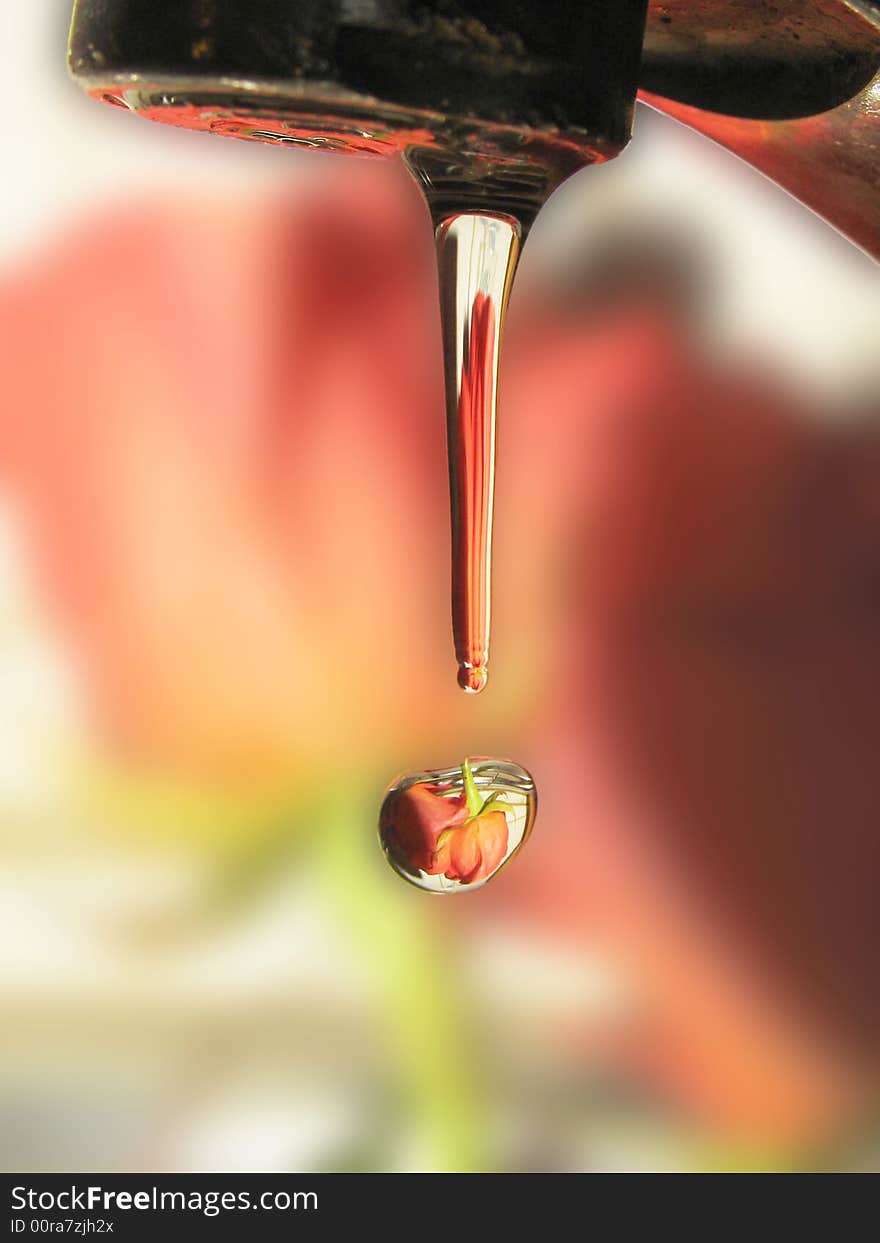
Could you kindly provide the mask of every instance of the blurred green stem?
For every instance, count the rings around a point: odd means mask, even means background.
[[[391,1050],[401,1071],[405,1090],[420,1121],[432,1170],[440,1172],[486,1170],[489,1157],[485,1149],[481,1086],[477,1075],[478,1059],[467,1037],[449,944],[438,939],[428,907],[433,900],[401,884],[383,864],[372,821],[363,814],[374,802],[369,791],[348,789],[324,804],[319,831],[314,834],[315,852],[329,894],[374,974],[384,1005]]]

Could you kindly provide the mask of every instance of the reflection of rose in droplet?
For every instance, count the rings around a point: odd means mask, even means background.
[[[380,831],[383,843],[395,861],[405,870],[414,874],[420,871],[437,874],[434,866],[439,838],[467,819],[467,809],[464,796],[450,797],[441,792],[437,785],[417,784],[393,793],[383,805],[380,821]]]
[[[522,843],[531,826],[534,809],[534,786],[526,772],[512,765],[497,765],[490,761],[476,762],[473,768],[467,759],[451,781],[449,772],[425,774],[420,778],[399,780],[388,792],[380,812],[380,838],[387,857],[397,872],[420,887],[436,892],[448,892],[465,887],[478,887],[493,876]],[[501,779],[511,773],[516,777],[509,784]]]
[[[432,872],[444,874],[447,878],[467,884],[488,879],[503,862],[507,854],[508,838],[507,818],[502,810],[486,811],[461,825],[449,828],[442,833],[437,843]]]

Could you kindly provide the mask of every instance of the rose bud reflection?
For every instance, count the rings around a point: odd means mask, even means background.
[[[430,892],[446,893],[479,887],[498,872],[524,842],[532,827],[536,805],[535,783],[524,769],[507,761],[465,759],[461,767],[401,777],[388,789],[380,814],[380,841],[391,866],[405,879]]]

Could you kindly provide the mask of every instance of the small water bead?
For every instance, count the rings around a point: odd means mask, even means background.
[[[398,875],[419,888],[431,893],[446,894],[478,889],[500,871],[524,844],[532,830],[538,802],[534,780],[526,770],[509,760],[479,757],[463,761],[462,766],[405,775],[397,779],[386,792],[379,816],[379,838],[387,860]]]
[[[475,666],[465,661],[459,665],[457,678],[459,687],[469,694],[477,694],[485,689],[488,679],[488,672],[485,666]]]

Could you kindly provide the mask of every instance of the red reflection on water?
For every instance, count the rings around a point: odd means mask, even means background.
[[[459,667],[459,685],[475,693],[485,687],[488,646],[492,501],[494,482],[494,390],[495,316],[492,298],[480,290],[473,299],[456,416],[449,421],[449,452],[451,476],[452,538],[452,608],[455,649]]]

